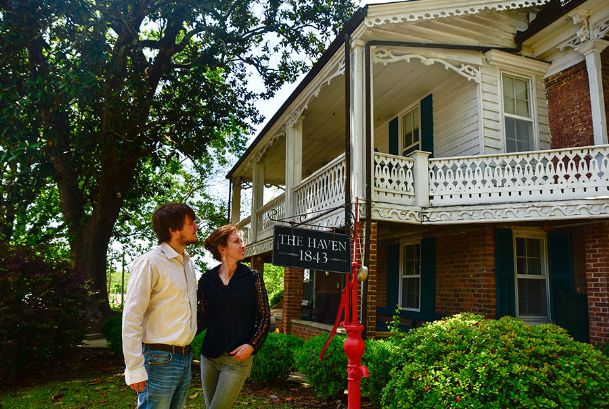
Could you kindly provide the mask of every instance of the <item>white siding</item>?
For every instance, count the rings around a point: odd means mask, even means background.
[[[502,119],[500,100],[499,84],[499,70],[496,68],[482,65],[481,70],[482,76],[481,89],[483,124],[484,146],[483,153],[487,154],[502,153],[504,149]]]
[[[540,77],[535,77],[536,93],[536,97],[537,105],[536,109],[538,122],[538,129],[540,141],[539,149],[542,150],[551,149],[551,137],[549,123],[547,101],[547,97],[543,79]]]
[[[375,128],[374,133],[374,147],[380,152],[389,153],[389,131],[388,122],[383,122]]]
[[[478,85],[473,81],[468,81],[464,78],[455,77],[453,81],[443,84],[432,91],[433,99],[434,139],[434,157],[444,157],[480,154],[479,144],[478,107]]]

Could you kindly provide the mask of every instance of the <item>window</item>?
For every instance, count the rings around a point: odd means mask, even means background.
[[[420,243],[402,246],[402,264],[400,282],[400,307],[409,310],[420,311],[421,258]]]
[[[530,81],[527,79],[504,74],[502,75],[503,90],[503,103],[505,127],[506,148],[507,152],[529,151],[535,149],[533,130],[533,122],[531,110],[531,102]]]
[[[419,107],[417,106],[402,116],[402,155],[407,155],[412,152],[420,149],[420,114]]]
[[[515,253],[516,293],[517,314],[520,318],[549,318],[548,276],[547,271],[546,240],[540,237],[522,237],[514,236]]]

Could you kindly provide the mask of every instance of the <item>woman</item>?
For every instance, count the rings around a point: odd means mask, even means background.
[[[245,246],[236,227],[229,224],[216,229],[205,241],[205,247],[220,264],[202,275],[198,284],[198,312],[199,330],[208,329],[201,350],[201,377],[205,401],[207,409],[226,409],[231,408],[251,370],[253,358],[252,354],[260,348],[269,330],[270,324],[270,312],[267,295],[262,276],[259,272],[239,263],[245,257]]]

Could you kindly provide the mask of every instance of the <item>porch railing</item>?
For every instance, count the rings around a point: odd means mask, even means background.
[[[346,176],[345,163],[345,155],[342,154],[306,178],[294,188],[295,206],[295,213],[301,215],[313,216],[318,212],[338,206],[344,203],[345,181]]]
[[[242,239],[245,244],[250,244],[251,242],[251,237],[250,233],[251,229],[251,216],[248,216],[248,217],[242,220],[238,223],[237,222],[236,227],[242,231],[242,235],[243,235]]]
[[[377,201],[413,205],[415,199],[414,174],[415,160],[411,158],[376,152],[374,155],[374,176],[372,198],[373,201]]]
[[[257,231],[256,240],[264,239],[273,235],[273,228],[276,223],[275,221],[271,220],[271,216],[274,219],[285,219],[285,194],[281,194],[281,195],[268,202],[256,212],[257,222]]]
[[[578,148],[495,155],[487,155],[439,159],[430,159],[429,164],[429,179],[430,201],[432,206],[491,203],[564,200],[580,199],[609,194],[609,145]]]

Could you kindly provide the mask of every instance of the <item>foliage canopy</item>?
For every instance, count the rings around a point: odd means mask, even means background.
[[[271,96],[284,82],[294,80],[307,64],[306,57],[316,58],[354,9],[350,0],[269,0],[172,0],[0,0],[0,180],[2,184],[0,215],[0,235],[6,240],[36,234],[35,239],[69,245],[74,266],[92,280],[102,299],[105,295],[105,270],[108,242],[126,223],[143,224],[141,214],[152,210],[155,199],[187,200],[200,193],[201,205],[214,197],[214,192],[202,192],[214,163],[225,163],[228,153],[240,153],[252,125],[262,120],[252,103],[258,98]],[[201,209],[218,220],[218,207]],[[264,90],[256,90],[249,85],[251,80],[264,83]]]

